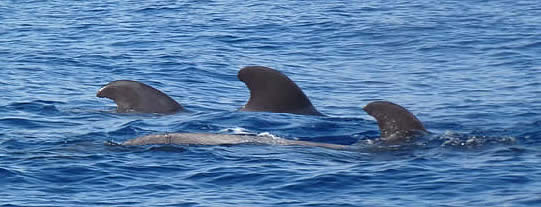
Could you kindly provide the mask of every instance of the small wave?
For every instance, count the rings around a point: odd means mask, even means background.
[[[4,119],[0,119],[0,126],[3,125],[11,127],[20,128],[33,129],[40,128],[44,128],[48,127],[53,128],[61,128],[73,126],[78,126],[79,124],[67,122],[57,121],[34,120],[33,120],[22,118],[2,118]]]
[[[162,12],[172,11],[176,11],[179,9],[177,8],[171,7],[167,7],[163,6],[165,7],[149,7],[140,9],[135,12],[138,12],[147,14],[164,13]]]
[[[122,143],[113,141],[114,140],[108,140],[103,143],[107,146],[123,146]]]
[[[187,150],[183,147],[176,145],[159,145],[157,146],[153,146],[147,149],[149,150],[146,151],[155,152],[161,152],[178,153],[182,153],[186,151]]]
[[[140,132],[144,131],[143,129],[136,126],[134,126],[131,124],[125,124],[124,126],[118,129],[107,133],[107,135],[112,137],[127,136],[136,136]]]
[[[60,112],[55,105],[59,105],[66,104],[63,102],[52,101],[42,100],[34,100],[36,101],[26,102],[20,102],[12,103],[6,106],[8,109],[27,112],[41,114],[47,115],[54,114]]]
[[[268,132],[264,132],[257,134],[257,136],[264,137],[268,137],[274,139],[282,139],[281,137],[274,135]]]
[[[3,168],[0,168],[0,176],[3,178],[15,176],[18,174],[16,173],[11,170]]]
[[[247,129],[240,127],[234,127],[232,128],[228,128],[220,130],[219,133],[225,133],[223,132],[227,133],[240,134],[252,134],[254,133],[250,133]]]
[[[442,135],[435,138],[437,140],[444,142],[440,145],[443,147],[448,147],[471,148],[476,148],[485,147],[490,145],[503,144],[507,145],[509,144],[513,144],[517,142],[517,138],[510,136],[503,136],[495,137],[482,135],[460,134],[452,132],[447,131]]]

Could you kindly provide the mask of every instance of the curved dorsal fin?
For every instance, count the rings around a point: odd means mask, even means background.
[[[273,69],[261,66],[249,66],[241,69],[238,73],[238,79],[245,83],[250,91],[250,98],[246,104],[239,110],[244,111],[260,111],[282,113],[288,113],[310,115],[324,115],[317,111],[308,98],[298,86],[290,79],[285,75],[278,71]]]
[[[150,86],[140,82],[128,80],[117,80],[109,83],[103,87],[97,92],[96,96],[101,98],[105,97],[113,100],[117,105],[117,112],[132,112],[130,111],[145,113],[172,113],[183,110],[182,106],[174,100],[164,93]]]
[[[381,135],[382,139],[389,141],[392,141],[414,135],[420,132],[427,132],[423,125],[415,116],[402,106],[386,101],[376,101],[370,103],[363,108],[368,114],[372,116],[377,120]]]

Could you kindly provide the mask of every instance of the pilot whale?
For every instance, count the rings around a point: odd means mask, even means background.
[[[108,98],[113,100],[117,106],[117,112],[122,113],[128,112],[151,113],[160,113],[164,114],[173,113],[185,110],[180,104],[164,93],[150,86],[140,82],[129,80],[117,80],[109,83],[98,90],[96,96],[102,98]]]
[[[333,144],[305,141],[300,141],[266,136],[244,135],[219,134],[203,133],[170,133],[168,134],[161,134],[149,135],[136,138],[121,143],[121,145],[141,145],[164,144],[195,145],[223,145],[246,144],[290,145],[320,147],[332,149],[347,150],[355,149],[350,145],[345,145]],[[382,142],[394,144],[400,141],[404,141],[427,132],[422,123],[410,112],[402,106],[386,101],[376,101],[370,103],[363,108],[367,113],[375,118],[379,126]]]
[[[421,121],[414,115],[405,108],[397,104],[387,101],[375,101],[366,105],[363,110],[376,119],[380,132],[381,138],[387,143],[394,143],[404,141],[404,139],[416,137],[418,135],[423,135],[428,133]]]
[[[309,99],[299,87],[288,77],[275,69],[261,66],[248,66],[241,69],[238,73],[238,79],[246,84],[250,91],[250,97],[248,101],[240,110],[243,111],[256,111],[280,113],[289,113],[307,115],[323,115],[314,107]]]
[[[285,75],[278,71],[271,68],[260,66],[250,66],[242,68],[237,75],[240,81],[244,82],[250,91],[250,98],[240,111],[255,111],[279,113],[289,113],[307,115],[323,115],[314,107],[309,99],[295,83]],[[97,96],[112,99],[117,105],[117,112],[166,113],[172,113],[185,110],[180,104],[164,93],[148,85],[136,81],[124,80],[119,80],[108,83],[98,91]],[[267,144],[312,146],[336,149],[347,149],[351,146],[284,139],[280,138],[248,135],[236,135],[201,133],[171,133],[142,136],[120,144],[125,145],[172,144],[220,145],[239,144]],[[427,132],[422,123],[410,112],[402,106],[386,101],[375,101],[367,105],[362,109],[377,120],[381,135],[381,140],[387,143],[393,143],[403,141],[409,138]]]
[[[250,66],[242,68],[238,73],[237,76],[240,81],[244,82],[250,91],[250,98],[240,111],[252,111],[301,114],[306,115],[323,115],[313,106],[311,102],[301,89],[290,79],[285,75],[278,71],[273,69],[261,66]],[[117,106],[117,112],[123,113],[128,112],[167,114],[185,110],[180,104],[164,93],[150,86],[143,83],[131,80],[118,80],[109,83],[101,88],[97,93],[97,97],[113,99]]]

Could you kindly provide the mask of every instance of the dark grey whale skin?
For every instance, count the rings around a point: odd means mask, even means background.
[[[161,144],[200,145],[223,145],[246,144],[287,145],[285,146],[293,145],[302,146],[319,147],[340,150],[345,150],[356,151],[355,145],[344,145],[292,140],[275,137],[247,135],[216,134],[202,133],[171,133],[169,134],[162,134],[148,135],[132,139],[120,144],[123,145],[144,145]],[[411,112],[399,105],[386,101],[376,101],[370,103],[363,108],[366,112],[377,120],[381,135],[381,140],[389,144],[399,144],[426,133],[427,131],[422,124]]]
[[[289,113],[305,115],[323,115],[314,107],[309,99],[299,87],[290,79],[285,75],[274,69],[262,66],[250,66],[242,68],[237,75],[240,81],[244,82],[250,91],[250,97],[248,101],[239,111],[255,111],[281,113]]]
[[[289,113],[307,115],[323,115],[313,106],[311,102],[301,89],[290,79],[285,75],[278,71],[273,69],[261,66],[249,66],[241,69],[238,73],[238,79],[245,83],[250,91],[250,97],[248,101],[239,111],[252,111],[282,113]],[[103,97],[111,99],[117,104],[117,112],[161,113],[167,114],[185,110],[181,105],[164,93],[150,86],[140,82],[129,80],[118,80],[109,83],[100,89],[97,94],[97,97]]]
[[[419,119],[405,108],[397,104],[387,101],[375,101],[368,104],[362,109],[368,113],[368,114],[376,119],[380,131],[380,135],[382,139],[388,142],[392,142],[401,141],[409,137],[413,137],[417,135],[422,135],[428,133],[428,132],[423,125]]]
[[[113,100],[117,106],[117,112],[122,113],[128,112],[168,114],[185,110],[180,104],[164,93],[150,86],[140,82],[129,80],[116,80],[118,81],[113,81],[104,86],[97,92],[96,96],[102,98],[108,98]]]

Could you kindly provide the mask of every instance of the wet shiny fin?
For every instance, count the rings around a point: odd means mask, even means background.
[[[419,134],[423,134],[427,132],[422,123],[413,114],[403,107],[394,103],[386,101],[376,101],[370,103],[363,108],[367,113],[376,119],[379,127],[382,139],[388,141],[400,141],[406,138],[414,136]]]
[[[288,113],[308,115],[323,115],[314,107],[309,99],[295,83],[285,75],[278,71],[267,67],[259,66],[249,66],[241,69],[238,73],[238,79],[246,84],[250,91],[250,97],[247,103],[239,110],[244,111],[259,111],[281,113]]]
[[[160,113],[165,114],[172,113],[184,110],[182,106],[166,94],[150,86],[140,82],[128,80],[118,80],[109,83],[103,87],[97,92],[96,96],[102,98],[108,98],[113,100],[117,105],[117,112],[123,113],[126,112],[153,113]]]

